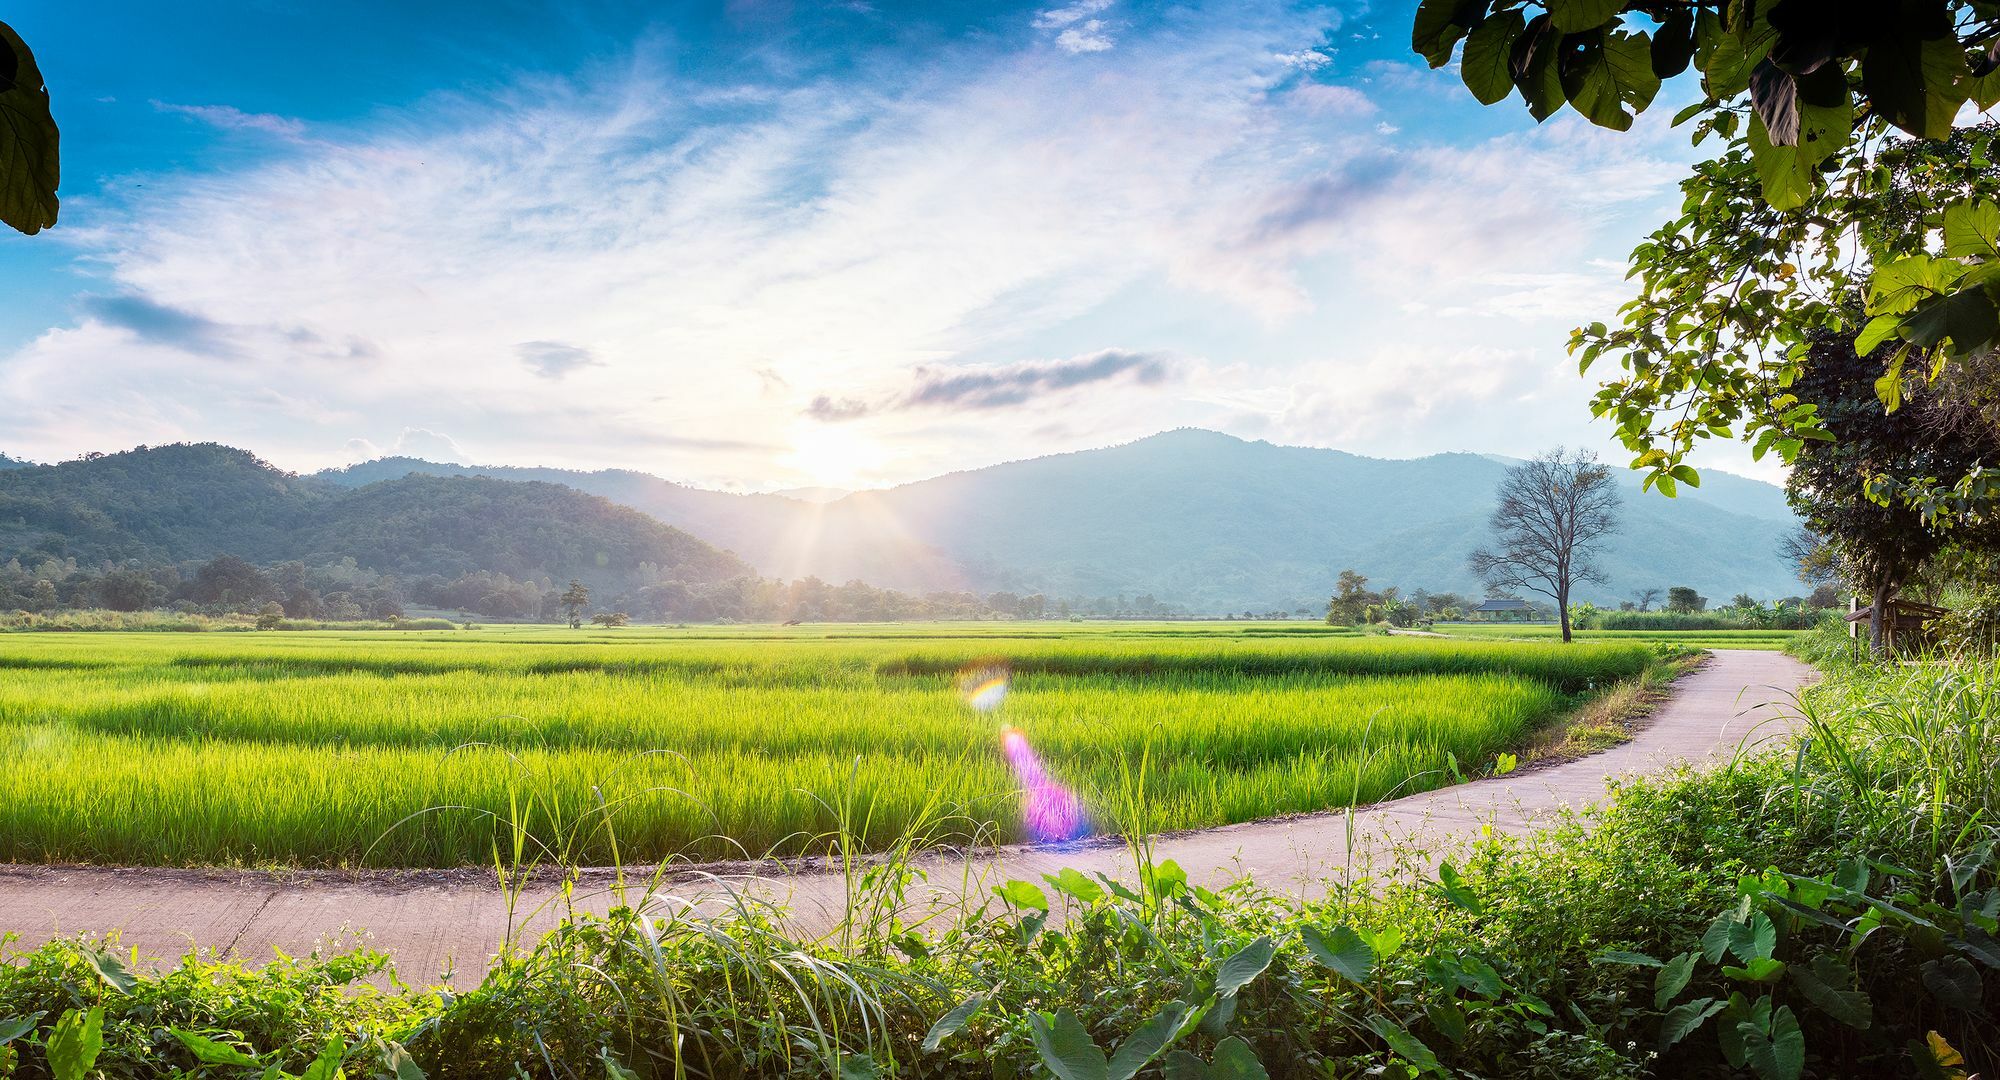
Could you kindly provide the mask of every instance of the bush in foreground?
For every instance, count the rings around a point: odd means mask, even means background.
[[[1439,863],[1409,851],[1417,875],[1335,883],[1327,900],[1300,905],[1241,886],[1216,894],[1141,856],[1129,882],[1066,874],[1001,886],[983,908],[925,934],[886,916],[857,920],[836,937],[802,942],[774,914],[746,905],[719,919],[671,913],[667,905],[578,918],[462,995],[369,991],[354,984],[381,964],[369,954],[274,965],[256,973],[198,962],[138,981],[86,942],[50,944],[0,970],[0,1025],[21,1076],[71,1076],[49,1065],[99,1040],[93,1067],[108,1075],[347,1076],[1054,1076],[1059,1078],[1322,1076],[1959,1076],[2000,1066],[1994,1007],[2000,1000],[2000,891],[1993,874],[2000,795],[2000,668],[1965,666],[1843,673],[1803,703],[1809,731],[1791,751],[1627,787],[1610,808],[1521,842],[1486,842]],[[854,881],[856,898],[894,901],[912,884],[910,864],[893,861]]]

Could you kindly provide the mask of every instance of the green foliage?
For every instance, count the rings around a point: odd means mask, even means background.
[[[59,132],[51,113],[50,96],[30,48],[10,26],[0,22],[0,121],[0,189],[0,220],[18,231],[31,235],[56,224],[59,208]]]
[[[1809,442],[1830,437],[1812,398],[1793,389],[1805,343],[1815,333],[1859,334],[1862,354],[1899,341],[1877,372],[1880,403],[1893,413],[1908,381],[1935,382],[2000,339],[2000,216],[1989,128],[1954,131],[1960,105],[2000,101],[2000,24],[1981,0],[1872,4],[1790,0],[1750,5],[1709,0],[1668,8],[1636,1],[1573,4],[1552,0],[1500,0],[1492,4],[1424,4],[1414,25],[1413,47],[1436,67],[1449,61],[1462,38],[1466,84],[1483,103],[1496,104],[1512,83],[1538,121],[1567,104],[1597,125],[1624,131],[1664,79],[1698,68],[1705,97],[1675,118],[1694,123],[1694,142],[1719,135],[1726,148],[1685,183],[1683,212],[1632,253],[1641,291],[1616,330],[1597,322],[1574,332],[1571,345],[1586,370],[1603,355],[1617,356],[1625,374],[1604,384],[1592,405],[1667,492],[1694,475],[1683,459],[1701,439],[1738,435],[1790,462]],[[1876,496],[1909,502],[1929,516],[1980,517],[2000,490],[1989,471],[1941,476],[1876,469]],[[1494,59],[1501,40],[1511,42],[1504,72]],[[1896,144],[1892,129],[1914,138]]]

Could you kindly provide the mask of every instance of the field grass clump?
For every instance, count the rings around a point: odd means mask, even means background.
[[[958,841],[1038,839],[1023,822],[1020,786],[1000,748],[1002,729],[1017,729],[1103,832],[1125,772],[1143,759],[1160,829],[1192,828],[1374,801],[1436,786],[1525,742],[1584,695],[1648,670],[1648,646],[1365,639],[1347,635],[1084,630],[1049,639],[957,633],[958,627],[867,637],[833,634],[499,631],[7,637],[0,645],[0,754],[18,766],[0,773],[0,860],[200,865],[455,866],[487,863],[496,827],[533,802],[538,837],[602,804],[615,807],[615,842],[628,860],[811,854],[835,825],[834,800],[859,794],[876,808],[862,843],[887,845],[927,814],[941,814]],[[960,672],[990,668],[1011,673],[1004,701],[989,713],[967,704]],[[575,858],[610,862],[613,832],[581,839]]]

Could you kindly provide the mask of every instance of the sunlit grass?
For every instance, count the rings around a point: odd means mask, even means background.
[[[1583,693],[1645,669],[1647,646],[1522,644],[1374,638],[1307,632],[1271,637],[1245,632],[1258,624],[1071,629],[1057,637],[1004,635],[993,625],[877,628],[866,638],[824,628],[584,633],[511,629],[489,632],[13,635],[0,647],[0,809],[0,859],[20,861],[447,866],[487,862],[495,823],[530,794],[542,809],[573,816],[607,802],[625,859],[808,853],[834,824],[830,804],[846,799],[871,808],[864,844],[888,843],[939,803],[965,838],[1023,839],[1015,784],[999,749],[1002,726],[1019,727],[1051,770],[1106,819],[1125,770],[1144,758],[1158,829],[1198,827],[1375,800],[1444,783],[1453,756],[1468,769],[1520,744]],[[961,667],[1000,662],[1015,673],[1004,703],[991,713],[967,707],[956,679]],[[610,836],[592,838],[581,857],[608,861]]]

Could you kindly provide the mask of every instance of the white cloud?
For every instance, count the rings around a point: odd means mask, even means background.
[[[1092,19],[1065,29],[1056,38],[1057,45],[1071,54],[1100,52],[1112,49],[1115,43],[1107,32],[1107,24],[1102,20]]]
[[[282,157],[223,173],[154,176],[127,207],[71,234],[106,275],[105,302],[0,361],[0,411],[11,416],[8,451],[46,457],[189,437],[236,441],[296,469],[349,461],[382,443],[486,461],[642,468],[697,482],[774,486],[813,482],[795,440],[813,396],[875,404],[906,393],[917,368],[993,367],[1086,354],[1110,342],[1217,359],[1160,388],[1084,387],[1006,414],[878,409],[841,426],[845,437],[895,446],[871,482],[1142,435],[1177,423],[1327,424],[1369,439],[1396,433],[1331,409],[1343,360],[1328,359],[1328,336],[1350,338],[1359,357],[1413,333],[1411,319],[1476,323],[1461,338],[1513,334],[1486,362],[1519,366],[1581,316],[1547,327],[1569,304],[1604,300],[1603,230],[1673,175],[1644,136],[1596,136],[1562,124],[1461,147],[1377,136],[1378,102],[1399,107],[1401,65],[1372,72],[1368,89],[1300,82],[1300,62],[1340,23],[1337,12],[1240,5],[1168,10],[1086,65],[1046,46],[1068,34],[1109,36],[1110,0],[1085,0],[1039,12],[1012,53],[968,46],[865,83],[707,85],[632,70],[601,82],[533,80],[489,99],[440,99],[404,114],[290,143]],[[195,118],[279,135],[287,130],[216,112]],[[189,347],[222,341],[231,359],[195,360]],[[1394,373],[1385,360],[1367,359],[1363,383]],[[1386,417],[1396,405],[1387,386],[1371,391]]]
[[[303,140],[307,127],[302,120],[270,114],[250,113],[228,105],[193,105],[169,103],[155,100],[152,104],[160,111],[181,115],[224,131],[260,133],[289,141]]]
[[[393,449],[395,454],[443,462],[466,463],[468,459],[465,452],[454,439],[447,435],[427,429],[413,427],[404,429],[396,440]]]
[[[1036,15],[1033,24],[1037,29],[1058,29],[1076,24],[1111,7],[1115,0],[1079,0],[1069,5],[1043,10]]]

